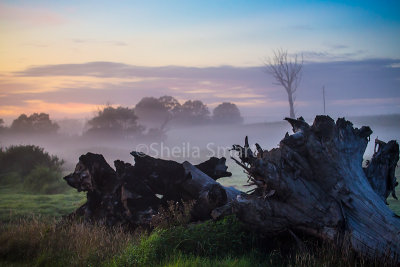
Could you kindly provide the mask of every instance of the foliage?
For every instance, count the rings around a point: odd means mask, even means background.
[[[38,165],[24,178],[23,188],[27,191],[34,193],[49,194],[55,194],[64,192],[68,189],[68,185],[62,180],[61,173],[57,171],[49,169],[50,168]]]
[[[42,134],[47,133],[55,133],[59,128],[58,124],[51,121],[49,115],[45,113],[34,113],[28,117],[26,114],[22,114],[16,119],[12,123],[10,127],[10,132],[21,133],[38,133]]]
[[[163,96],[158,99],[158,100],[170,114],[172,117],[176,116],[176,114],[180,112],[181,106],[177,99],[171,96]]]
[[[243,121],[243,116],[242,118],[238,108],[234,103],[226,102],[223,103],[218,105],[213,111],[213,121],[219,123],[229,123],[227,124],[242,123]]]
[[[201,101],[197,100],[191,101],[193,100],[188,100],[183,104],[177,117],[178,122],[182,124],[201,124],[209,122],[209,115],[210,113],[207,106]]]
[[[86,132],[93,134],[93,133],[102,134],[118,133],[127,136],[134,134],[138,134],[142,132],[143,128],[137,123],[137,117],[134,110],[126,107],[119,107],[115,108],[111,106],[107,106],[103,109],[98,111],[98,115],[88,121],[89,130]]]
[[[0,184],[5,185],[10,184],[16,186],[22,184],[24,189],[27,191],[37,193],[50,193],[48,194],[60,193],[68,189],[67,184],[61,180],[61,169],[63,162],[56,156],[51,156],[42,148],[31,145],[21,145],[19,146],[12,146],[5,149],[6,150],[0,149],[0,166],[2,166],[0,173]]]
[[[210,121],[209,112],[208,108],[202,101],[196,100],[188,100],[182,106],[173,96],[163,96],[157,99],[153,97],[143,97],[136,106],[135,109],[140,121],[151,127],[155,127],[163,129],[168,122],[172,121],[173,124],[202,124]]]
[[[170,115],[168,110],[166,106],[161,103],[159,99],[152,97],[144,97],[135,105],[135,110],[141,122],[152,127],[158,127],[162,125],[165,121],[170,119]]]
[[[0,148],[0,165],[1,167],[0,174],[4,174],[10,172],[18,172],[21,176],[25,176],[31,172],[36,166],[43,166],[48,168],[51,170],[60,172],[64,161],[59,159],[57,156],[51,155],[44,151],[44,149],[34,145],[19,145],[15,146],[11,146],[5,149]]]

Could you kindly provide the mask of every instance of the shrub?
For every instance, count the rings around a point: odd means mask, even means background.
[[[17,172],[15,171],[10,172],[1,174],[0,175],[0,181],[2,185],[15,185],[13,186],[20,184],[23,180],[22,176]]]
[[[62,180],[61,173],[44,166],[39,165],[34,168],[24,179],[23,188],[27,191],[32,193],[53,194],[61,193],[68,189],[68,186]]]
[[[31,145],[19,145],[17,146],[11,146],[5,149],[0,149],[0,166],[2,166],[1,173],[6,173],[14,171],[19,173],[20,175],[24,176],[30,173],[35,167],[39,165],[44,166],[56,171],[60,171],[64,161],[59,159],[57,156],[51,156],[41,148],[37,146]]]
[[[52,156],[43,150],[45,149],[32,145],[21,145],[17,146],[11,146],[5,149],[0,149],[0,184],[5,185],[22,185],[24,189],[32,193],[42,193],[51,194],[64,192],[67,188],[66,184],[61,179],[61,169],[63,161],[56,156]]]

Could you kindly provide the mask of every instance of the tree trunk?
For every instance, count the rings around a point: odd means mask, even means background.
[[[226,170],[225,159],[211,159],[204,163],[195,166],[187,162],[181,163],[158,159],[136,152],[131,153],[135,159],[135,166],[121,161],[115,161],[116,172],[109,166],[102,156],[90,153],[81,156],[75,172],[63,178],[71,185],[79,190],[87,191],[87,202],[76,211],[76,215],[82,215],[88,220],[103,220],[109,225],[124,223],[133,226],[148,225],[160,205],[165,205],[167,201],[196,201],[192,214],[196,220],[216,219],[233,213],[248,226],[265,235],[277,235],[282,232],[299,233],[306,236],[332,242],[339,248],[349,248],[362,255],[371,259],[387,257],[400,265],[400,220],[385,204],[386,198],[394,189],[397,184],[394,174],[396,164],[399,158],[399,146],[395,141],[381,142],[379,148],[366,168],[362,168],[363,154],[372,132],[369,127],[353,128],[351,123],[343,119],[338,119],[336,123],[329,116],[317,116],[311,127],[302,119],[285,119],[292,125],[294,134],[290,135],[286,133],[278,148],[267,151],[256,144],[257,152],[252,152],[246,136],[244,147],[234,144],[233,149],[238,151],[241,162],[237,161],[248,173],[250,184],[255,186],[253,194],[246,194],[235,189],[224,187],[214,180],[220,177],[231,175]]]
[[[380,193],[380,185],[374,188],[369,181],[373,180],[377,184],[383,183],[390,184],[388,191],[393,191],[395,183],[394,168],[399,158],[399,149],[396,141],[391,141],[375,155],[366,171],[362,169],[363,154],[372,132],[369,127],[353,128],[351,123],[343,119],[338,119],[336,123],[327,116],[317,116],[311,127],[302,119],[287,119],[293,126],[294,134],[286,136],[280,143],[279,148],[268,151],[262,151],[255,156],[251,154],[242,155],[248,148],[247,139],[244,147],[234,146],[241,154],[242,164],[248,172],[256,189],[252,195],[242,196],[229,205],[240,219],[267,235],[289,230],[300,232],[325,240],[333,241],[339,247],[348,247],[369,258],[380,258],[389,257],[398,263],[400,252],[400,220],[385,204],[388,192]],[[367,179],[365,172],[372,177]]]
[[[295,118],[294,103],[293,97],[293,93],[290,89],[286,91],[288,92],[288,99],[290,111],[290,118],[294,119]]]
[[[106,225],[127,224],[133,227],[150,224],[152,216],[156,214],[159,207],[167,205],[169,201],[177,202],[184,201],[195,201],[193,217],[197,220],[211,219],[211,210],[224,205],[240,192],[232,188],[225,188],[215,181],[222,177],[231,176],[225,164],[225,158],[212,158],[198,165],[194,166],[187,161],[182,164],[172,161],[156,159],[139,152],[131,152],[136,161],[134,166],[119,160],[114,161],[116,172],[109,166],[102,155],[90,153],[81,156],[74,172],[64,178],[68,184],[78,190],[87,192],[87,202],[73,214],[82,216],[89,221],[103,221]]]

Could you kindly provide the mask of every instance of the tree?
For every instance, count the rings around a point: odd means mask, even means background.
[[[61,168],[64,162],[56,156],[48,154],[48,152],[45,152],[43,148],[37,146],[31,145],[19,145],[17,146],[11,146],[5,149],[0,149],[0,166],[2,166],[0,171],[0,175],[5,173],[12,172],[18,172],[20,175],[25,176],[37,166],[43,166],[52,170],[59,172],[63,171]]]
[[[137,122],[137,117],[135,114],[134,110],[127,107],[119,107],[115,108],[111,106],[106,106],[103,110],[99,110],[97,116],[88,121],[89,130],[86,132],[91,133],[119,133],[125,135],[140,133],[143,129]]]
[[[26,114],[22,114],[16,119],[12,123],[10,129],[13,132],[37,133],[55,133],[59,128],[58,124],[51,121],[49,115],[45,113],[34,113],[28,117]]]
[[[167,109],[172,117],[174,117],[180,111],[182,107],[178,100],[171,96],[163,96],[158,99],[161,104]]]
[[[0,132],[4,131],[6,128],[4,125],[4,120],[0,118]]]
[[[241,117],[240,111],[237,106],[233,103],[228,102],[224,102],[224,103],[218,105],[213,111],[213,120],[214,122],[223,123],[242,123],[243,121],[243,117]]]
[[[152,97],[144,97],[139,101],[135,107],[135,111],[139,119],[139,121],[149,127],[157,127],[157,129],[161,125],[165,123],[165,121],[169,120],[169,116],[168,105],[166,107],[164,104],[173,104],[167,101],[163,104],[159,99]]]
[[[296,54],[293,59],[288,58],[287,50],[280,49],[273,51],[274,54],[272,58],[268,58],[265,63],[267,72],[270,73],[279,84],[284,87],[288,95],[288,98],[290,110],[290,117],[295,118],[294,104],[295,100],[295,93],[297,89],[302,77],[303,62],[303,58],[301,55],[301,61]]]
[[[209,112],[208,108],[202,101],[198,100],[188,100],[183,104],[178,116],[178,118],[180,122],[185,124],[190,123],[204,123],[208,121],[210,112]]]

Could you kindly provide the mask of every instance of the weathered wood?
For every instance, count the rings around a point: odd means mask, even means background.
[[[367,167],[362,167],[363,155],[372,132],[370,127],[354,128],[352,124],[344,119],[338,119],[335,123],[329,116],[317,116],[313,124],[309,125],[302,119],[286,119],[293,127],[293,134],[286,133],[278,147],[269,151],[256,144],[256,151],[252,151],[246,136],[244,146],[234,145],[233,149],[239,152],[238,164],[244,168],[249,177],[249,184],[254,186],[252,193],[247,194],[232,188],[223,187],[215,180],[222,176],[230,176],[225,165],[225,159],[214,158],[195,166],[187,162],[181,163],[158,159],[136,152],[131,153],[135,159],[134,165],[120,161],[115,161],[116,172],[111,168],[102,156],[90,153],[81,156],[75,172],[65,177],[67,183],[81,191],[87,191],[87,202],[77,210],[76,214],[82,215],[88,220],[104,221],[109,225],[124,223],[134,226],[141,225],[148,225],[160,205],[166,205],[167,201],[194,201],[193,218],[197,220],[216,219],[233,213],[248,226],[265,235],[277,235],[285,232],[292,236],[310,237],[333,242],[337,248],[350,248],[360,254],[372,259],[387,257],[400,264],[400,220],[386,205],[386,199],[390,193],[395,197],[396,178],[394,174],[399,155],[399,147],[396,141],[384,142],[379,140],[379,147]]]
[[[211,219],[211,211],[217,207],[225,205],[229,199],[233,197],[235,189],[231,188],[226,189],[214,180],[232,174],[226,171],[225,158],[213,158],[196,166],[191,165],[188,161],[182,164],[172,161],[156,159],[139,152],[131,152],[135,160],[135,166],[116,159],[115,164],[116,172],[109,166],[102,155],[90,153],[81,156],[74,172],[64,178],[68,184],[78,190],[87,192],[87,202],[74,213],[90,221],[103,221],[108,225],[113,225],[117,223],[127,224],[132,226],[145,225],[150,225],[152,216],[156,214],[160,205],[167,205],[168,201],[195,201],[193,214],[193,218],[199,220]],[[209,174],[205,174],[201,169]]]
[[[375,146],[373,158],[368,162],[368,166],[364,169],[366,176],[369,182],[376,193],[386,202],[387,197],[391,194],[393,198],[397,199],[395,188],[398,184],[395,175],[395,169],[397,165],[399,158],[399,147],[395,140],[390,141],[386,143],[376,138],[375,142]]]
[[[301,120],[286,119],[292,124],[294,134],[285,136],[278,148],[269,151],[263,150],[262,155],[239,155],[249,174],[257,188],[251,195],[241,196],[229,205],[241,220],[262,232],[270,235],[289,230],[309,235],[320,239],[333,241],[339,247],[348,247],[370,258],[390,257],[398,262],[400,253],[400,220],[385,204],[386,198],[396,185],[394,174],[394,169],[398,160],[399,148],[396,142],[392,141],[385,145],[375,154],[365,172],[362,167],[363,155],[372,132],[369,127],[353,128],[351,123],[343,119],[338,119],[336,123],[329,116],[317,116],[312,126]],[[234,148],[241,154],[248,146],[247,137],[244,148],[235,144]]]

